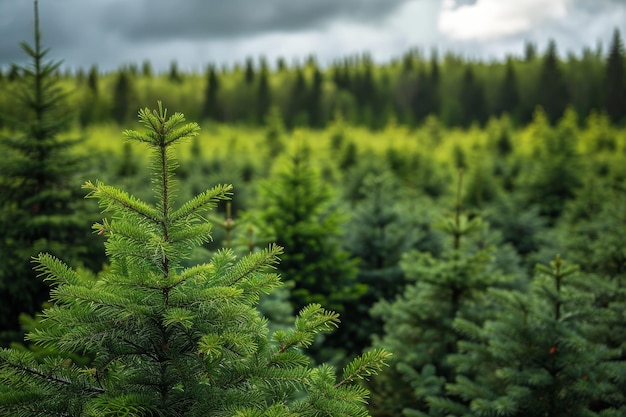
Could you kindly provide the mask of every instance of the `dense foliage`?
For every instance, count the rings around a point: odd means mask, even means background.
[[[97,279],[70,268],[50,254],[39,254],[36,270],[54,285],[52,296],[54,305],[43,312],[42,327],[29,334],[28,339],[41,346],[93,356],[90,366],[80,367],[71,362],[49,358],[39,364],[29,352],[6,349],[0,351],[0,410],[4,415],[27,416],[55,415],[74,416],[128,415],[191,416],[195,415],[240,416],[314,415],[319,416],[367,416],[364,402],[368,391],[352,382],[376,373],[388,355],[384,350],[373,350],[347,364],[342,378],[337,380],[334,369],[326,364],[312,369],[302,349],[310,345],[316,333],[332,330],[337,324],[337,314],[323,309],[319,304],[310,304],[301,309],[292,328],[268,334],[267,323],[255,307],[260,295],[279,285],[279,276],[271,271],[282,250],[278,245],[238,259],[227,249],[217,252],[209,263],[183,268],[181,263],[193,248],[210,239],[211,224],[203,220],[203,213],[229,197],[231,186],[219,185],[203,192],[179,207],[175,203],[176,181],[173,175],[176,164],[171,150],[178,142],[197,134],[198,127],[195,123],[186,124],[178,112],[169,118],[159,102],[159,111],[142,110],[139,117],[147,132],[124,131],[127,138],[147,145],[150,151],[156,204],[148,204],[122,190],[100,183],[86,182],[85,187],[111,217],[93,226],[96,231],[107,238],[105,245],[110,261],[109,269]]]
[[[194,119],[207,121],[204,131],[172,152],[182,163],[167,171],[181,182],[168,204],[182,208],[213,183],[234,183],[235,199],[207,215],[216,226],[209,242],[206,233],[179,259],[158,233],[132,235],[150,249],[150,262],[173,255],[180,266],[170,278],[208,267],[206,276],[221,280],[218,266],[225,261],[224,277],[251,260],[266,260],[251,277],[262,279],[277,254],[267,247],[274,240],[284,247],[277,269],[290,284],[261,297],[257,306],[253,289],[235,287],[249,337],[258,342],[240,357],[265,359],[294,325],[304,322],[292,315],[312,301],[340,311],[341,326],[332,333],[306,339],[307,350],[293,351],[294,359],[347,363],[350,357],[374,346],[393,352],[390,366],[369,381],[369,412],[375,416],[509,416],[578,415],[608,417],[624,415],[626,384],[626,154],[624,49],[617,29],[607,51],[586,49],[563,58],[554,42],[541,54],[529,43],[524,57],[509,57],[503,62],[473,62],[452,54],[424,56],[415,50],[388,64],[375,64],[366,56],[349,58],[322,69],[313,59],[292,66],[249,60],[235,68],[208,67],[206,74],[184,73],[173,63],[168,74],[154,74],[148,61],[104,74],[95,67],[69,75],[53,70],[49,79],[71,93],[66,109],[79,109],[63,137],[84,136],[75,149],[98,157],[89,161],[103,183],[116,183],[157,211],[164,201],[150,193],[155,180],[146,155],[131,144],[111,141],[140,105],[161,98]],[[211,367],[227,356],[185,351],[184,331],[205,332],[215,310],[199,311],[204,293],[194,286],[191,296],[198,304],[163,307],[162,288],[139,280],[145,298],[123,295],[134,307],[124,316],[112,299],[98,299],[107,318],[135,326],[132,313],[162,321],[176,343],[151,340],[151,352],[133,365],[181,352],[179,363],[194,369],[203,354]],[[100,395],[97,378],[130,377],[127,364],[110,366],[95,354],[97,346],[39,364],[42,345],[74,350],[78,345],[39,342],[27,353],[6,355],[7,364],[24,359],[25,369],[54,369],[95,389],[81,405]],[[111,263],[71,273],[81,291],[93,298],[96,286],[115,293],[114,284],[128,279],[124,268],[146,268],[147,276],[160,277],[164,270],[118,257],[131,243],[117,239],[150,225],[150,219],[120,224],[126,234],[111,233],[111,222],[97,228],[107,237]],[[19,134],[17,119],[31,126],[11,92],[28,77],[17,66],[0,79],[0,109],[4,112],[3,139]],[[27,322],[33,337],[62,333],[48,315],[73,309],[68,285],[55,282],[55,305],[40,323]],[[151,387],[139,395],[122,398],[112,391],[101,397],[134,406],[151,397]],[[90,232],[85,230],[62,243],[70,259]],[[52,381],[23,388],[27,395],[46,395],[57,389]],[[161,385],[168,399],[161,405],[188,391],[176,383]],[[75,373],[76,354],[86,354],[88,372]],[[270,339],[253,310],[258,308],[270,321]],[[11,386],[22,376],[16,369],[2,373]],[[61,268],[55,259],[44,256],[39,268]],[[19,189],[20,182],[2,171],[0,181]],[[219,340],[222,348],[238,339],[230,333]],[[265,371],[259,367],[244,381],[257,381]],[[78,254],[77,264],[90,265],[95,258]],[[10,154],[11,140],[2,140],[3,154]],[[21,234],[20,222],[2,225]],[[23,246],[25,267],[33,246]],[[266,415],[283,415],[282,404]],[[113,342],[106,349],[131,349]],[[9,233],[2,235],[4,245],[14,241]],[[274,394],[288,387],[268,385]],[[243,371],[234,361],[228,372]],[[28,305],[23,310],[36,311],[40,305]],[[92,175],[76,170],[86,181]],[[19,222],[31,221],[26,211]],[[58,398],[71,398],[68,390]]]

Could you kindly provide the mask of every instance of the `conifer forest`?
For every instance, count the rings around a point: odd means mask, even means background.
[[[383,64],[362,53],[322,66],[313,55],[300,63],[251,57],[234,66],[220,66],[209,61],[202,72],[182,71],[174,60],[167,71],[154,71],[149,59],[104,72],[96,66],[69,70],[52,58],[36,6],[33,36],[18,46],[29,62],[0,69],[0,416],[218,416],[257,417],[302,416],[443,417],[626,417],[626,54],[621,32],[615,29],[610,45],[563,55],[554,41],[543,50],[528,42],[523,54],[500,60],[477,60],[442,50],[428,54],[416,48]]]

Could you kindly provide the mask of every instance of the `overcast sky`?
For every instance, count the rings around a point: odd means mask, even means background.
[[[174,59],[185,70],[203,70],[208,63],[231,65],[248,57],[265,56],[272,64],[280,55],[290,63],[313,53],[323,65],[339,58],[368,51],[377,61],[387,61],[416,46],[427,53],[435,47],[441,52],[452,50],[470,58],[501,59],[508,54],[522,55],[525,41],[533,41],[542,52],[550,39],[555,39],[559,51],[580,53],[585,46],[594,48],[601,41],[606,52],[614,27],[626,36],[626,0],[40,0],[40,16],[44,46],[51,48],[50,58],[63,60],[65,67],[88,67],[95,63],[103,70],[114,69],[123,64],[144,62],[148,58],[157,70],[166,70]],[[32,42],[33,0],[0,0],[0,66],[6,68],[11,62],[22,63],[25,55],[18,45],[20,41]]]

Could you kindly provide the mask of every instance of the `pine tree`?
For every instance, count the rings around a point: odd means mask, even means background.
[[[319,128],[323,126],[324,122],[322,102],[323,88],[323,74],[316,65],[313,72],[313,77],[310,90],[308,92],[307,104],[310,126],[314,128]]]
[[[174,203],[177,182],[173,175],[177,164],[173,157],[173,147],[187,138],[197,135],[199,127],[194,123],[184,124],[184,115],[177,113],[169,117],[159,102],[158,110],[141,109],[139,116],[145,132],[125,130],[125,138],[147,145],[151,155],[156,205],[148,204],[122,190],[97,182],[83,185],[111,217],[93,226],[97,234],[105,236],[111,268],[95,281],[48,254],[40,254],[36,259],[36,270],[55,286],[52,296],[54,306],[45,310],[42,329],[28,335],[28,339],[41,346],[92,355],[95,360],[86,368],[68,361],[52,359],[38,364],[31,353],[7,349],[0,350],[0,412],[4,415],[35,416],[47,415],[72,416],[235,416],[242,417],[314,415],[319,416],[368,416],[364,406],[367,391],[352,382],[379,372],[389,354],[383,350],[373,350],[357,358],[345,367],[343,378],[337,380],[334,369],[326,365],[311,369],[302,349],[310,345],[317,333],[330,330],[337,325],[337,315],[314,304],[302,308],[292,329],[268,334],[267,324],[255,308],[261,293],[268,292],[279,285],[279,276],[272,271],[282,250],[277,245],[239,259],[228,249],[218,251],[209,262],[184,269],[181,265],[192,249],[210,240],[211,224],[204,220],[205,212],[230,196],[231,186],[219,184],[178,207]]]
[[[303,70],[299,66],[296,69],[295,79],[290,89],[289,104],[288,111],[286,115],[286,123],[289,128],[308,124],[309,117],[306,105],[306,99],[309,93],[308,92],[307,86]]]
[[[626,111],[626,72],[624,68],[624,59],[625,61],[624,49],[619,30],[615,29],[613,35],[608,56],[606,65],[605,88],[605,108],[611,120],[616,123],[624,119]]]
[[[262,125],[265,121],[268,114],[270,110],[271,102],[271,90],[269,82],[269,71],[266,64],[261,66],[261,70],[259,75],[257,91],[256,102],[256,119],[258,123]]]
[[[539,81],[537,88],[538,104],[542,106],[551,124],[555,124],[562,116],[566,108],[568,101],[568,93],[560,66],[555,42],[551,39],[543,59]]]
[[[168,78],[170,82],[177,83],[181,83],[182,81],[182,77],[180,73],[178,68],[178,64],[176,60],[172,60],[170,64],[170,68]]]
[[[456,329],[467,337],[459,343],[459,353],[450,360],[459,372],[456,381],[447,386],[448,393],[464,400],[462,405],[435,399],[430,400],[436,414],[445,412],[449,415],[482,417],[497,415],[517,417],[535,417],[620,416],[626,411],[626,403],[623,388],[626,361],[619,358],[621,351],[594,342],[585,336],[585,327],[607,315],[607,310],[593,306],[596,283],[579,274],[577,265],[568,265],[558,256],[548,265],[537,265],[535,277],[529,293],[514,291],[491,291],[490,295],[499,305],[498,314],[483,324],[459,318],[455,322]]]
[[[467,127],[476,122],[479,124],[483,124],[486,120],[485,98],[483,89],[481,84],[475,77],[474,72],[471,66],[468,66],[465,70],[462,81],[459,100],[462,108],[462,117],[460,121],[462,126]]]
[[[99,91],[98,79],[99,79],[98,69],[96,65],[92,65],[90,68],[88,75],[88,79],[87,83],[89,88],[94,96],[97,96]]]
[[[351,217],[346,226],[347,232],[344,245],[353,256],[359,259],[357,282],[367,285],[367,293],[352,303],[344,316],[344,331],[352,334],[347,347],[349,352],[357,353],[370,345],[372,334],[382,334],[382,324],[370,316],[370,309],[378,301],[384,299],[390,301],[401,292],[405,283],[404,273],[399,266],[401,255],[411,249],[418,238],[409,218],[410,210],[399,199],[399,185],[387,170],[381,173],[371,173],[365,176],[360,191],[364,198],[355,203]]]
[[[215,67],[212,65],[208,67],[207,76],[207,86],[205,92],[205,97],[203,111],[202,113],[203,117],[216,121],[222,121],[221,109],[219,105],[218,98],[220,87],[220,81]]]
[[[508,114],[515,119],[515,113],[519,107],[520,101],[517,78],[513,64],[513,59],[508,56],[505,67],[505,75],[498,93],[496,108],[496,114],[500,116],[504,114]]]
[[[68,106],[66,93],[60,88],[56,74],[60,62],[46,61],[49,50],[42,47],[39,25],[38,2],[34,1],[35,14],[34,47],[25,42],[20,45],[31,60],[30,64],[20,68],[22,75],[15,105],[19,110],[18,130],[14,136],[3,138],[0,166],[0,251],[3,261],[0,270],[0,344],[21,339],[19,330],[18,317],[21,312],[33,315],[49,297],[49,288],[32,270],[29,259],[40,251],[48,251],[56,255],[63,254],[72,265],[77,265],[82,259],[85,266],[95,269],[101,267],[102,256],[92,256],[97,240],[84,231],[81,225],[93,216],[82,209],[81,196],[71,186],[82,181],[76,177],[86,171],[88,160],[77,153],[76,147],[82,139],[68,139],[59,137],[67,128],[72,116]]]
[[[246,84],[251,85],[254,81],[255,76],[254,65],[253,61],[251,57],[247,57],[245,63],[245,74],[244,78]]]
[[[372,401],[375,409],[387,410],[395,415],[402,413],[412,417],[438,416],[448,414],[430,414],[431,408],[430,399],[445,396],[445,384],[454,381],[456,372],[449,359],[457,352],[456,346],[459,337],[453,326],[454,320],[459,317],[482,317],[487,314],[488,306],[480,304],[486,289],[495,286],[508,286],[511,279],[499,271],[494,262],[494,246],[473,247],[467,236],[479,231],[484,225],[480,217],[471,218],[462,212],[460,202],[461,179],[460,179],[454,216],[443,220],[441,226],[451,241],[451,245],[437,258],[430,253],[415,251],[405,253],[400,264],[408,281],[415,281],[407,284],[402,294],[392,301],[383,300],[374,306],[371,314],[382,319],[384,324],[384,335],[374,343],[394,352],[394,357],[388,369],[372,381]]]
[[[577,116],[573,110],[568,110],[560,121],[555,129],[547,126],[546,117],[541,111],[536,112],[533,124],[537,126],[540,132],[538,136],[534,155],[528,160],[531,169],[527,169],[527,174],[519,179],[528,203],[539,207],[541,214],[546,216],[553,222],[559,217],[564,208],[566,202],[575,196],[575,191],[581,184],[585,167],[583,158],[579,155],[577,143],[579,134]]]
[[[117,79],[114,86],[113,95],[112,117],[120,125],[124,123],[129,117],[131,109],[134,105],[131,76],[128,70],[121,68],[118,73]]]
[[[365,292],[365,288],[355,282],[357,270],[354,261],[349,260],[349,253],[342,249],[338,241],[342,217],[336,208],[330,207],[331,199],[328,188],[321,183],[319,175],[311,166],[307,148],[301,146],[291,155],[287,157],[286,164],[268,181],[264,183],[257,206],[261,208],[258,213],[259,220],[257,226],[266,240],[273,241],[286,249],[278,269],[284,279],[294,283],[290,299],[296,311],[311,303],[318,303],[329,307],[341,314],[345,311],[347,303],[358,298]],[[329,335],[331,347],[342,347],[342,333]]]

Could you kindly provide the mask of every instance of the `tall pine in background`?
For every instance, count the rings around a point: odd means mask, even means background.
[[[71,115],[66,102],[67,95],[60,87],[56,76],[60,63],[46,60],[49,50],[42,47],[39,26],[38,4],[35,0],[34,46],[24,42],[20,45],[30,59],[30,64],[20,68],[22,75],[17,93],[15,106],[19,108],[19,119],[13,121],[19,130],[2,139],[2,148],[0,166],[0,252],[3,258],[0,277],[0,345],[20,338],[18,319],[20,313],[34,314],[48,298],[49,287],[32,271],[31,257],[42,251],[64,256],[70,264],[76,265],[79,259],[84,259],[86,267],[97,268],[101,267],[102,256],[91,256],[97,240],[84,230],[83,224],[90,220],[82,206],[82,196],[77,190],[82,178],[76,178],[82,172],[86,172],[85,156],[76,155],[75,146],[81,140],[64,138],[63,133],[68,127]]]
[[[624,47],[619,30],[615,29],[613,35],[607,60],[606,67],[605,87],[606,101],[605,100],[606,111],[613,122],[618,123],[624,120],[626,112],[626,79]]]
[[[31,353],[8,349],[0,349],[0,414],[22,416],[208,416],[268,417],[275,416],[368,416],[364,406],[368,392],[353,382],[378,372],[389,355],[383,350],[371,350],[347,365],[341,378],[335,377],[335,370],[328,365],[312,368],[302,349],[310,345],[317,333],[334,329],[338,316],[314,303],[302,309],[292,328],[269,334],[267,323],[256,308],[261,293],[268,292],[280,284],[278,275],[273,272],[282,248],[272,245],[262,251],[238,259],[231,249],[220,250],[205,264],[188,267],[181,266],[193,249],[210,240],[211,224],[205,221],[206,212],[231,195],[231,185],[217,185],[179,206],[174,203],[177,185],[174,173],[177,165],[172,148],[184,140],[197,135],[200,128],[194,123],[184,123],[184,115],[177,113],[170,117],[159,102],[158,110],[143,109],[138,113],[145,132],[125,131],[126,138],[149,147],[156,204],[148,204],[120,189],[97,182],[83,185],[111,217],[93,226],[98,235],[104,235],[111,267],[97,279],[73,269],[48,253],[37,256],[36,270],[55,286],[52,296],[54,306],[45,310],[42,328],[28,335],[28,339],[41,346],[86,354],[95,358],[89,367],[81,367],[67,360],[50,358],[39,364]]]

